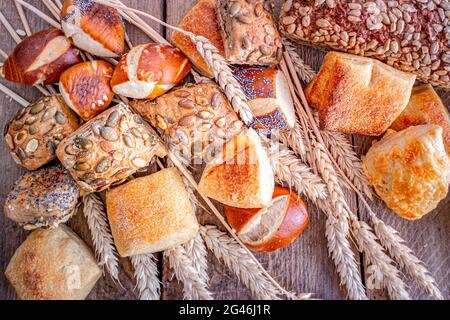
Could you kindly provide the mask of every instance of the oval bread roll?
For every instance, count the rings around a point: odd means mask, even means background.
[[[395,133],[387,133],[382,140],[371,147],[363,161],[364,169],[369,181],[374,187],[377,193],[396,214],[404,218],[412,220],[418,219],[435,208],[440,201],[446,197],[450,181],[450,161],[444,147],[441,127],[434,125],[422,125],[410,127]]]
[[[199,226],[183,182],[176,168],[168,168],[147,176],[135,179],[118,187],[107,191],[106,196],[107,213],[115,243],[119,254],[123,257],[139,254],[163,251],[187,242],[197,234]]]
[[[198,191],[202,194],[230,206],[242,208],[260,208],[269,205],[271,201],[274,188],[274,176],[266,153],[261,144],[259,136],[254,130],[250,129],[247,131],[235,136],[223,146],[222,150],[207,164],[204,170],[198,186]]]
[[[5,272],[6,277],[14,288],[19,298],[23,300],[80,300],[86,298],[102,274],[91,251],[83,241],[70,229],[65,224],[53,229],[39,229],[31,233],[16,251],[8,265]]]

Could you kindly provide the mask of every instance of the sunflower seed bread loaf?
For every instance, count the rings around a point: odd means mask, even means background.
[[[79,120],[75,114],[65,103],[61,95],[44,97],[22,109],[18,113],[5,127],[5,136],[6,143],[15,162],[29,170],[34,170],[39,168],[52,160],[56,157],[55,152],[58,144],[68,135],[75,131],[79,126]]]
[[[132,108],[163,133],[174,146],[187,159],[196,158],[201,160],[203,156],[211,156],[216,146],[220,145],[242,130],[243,125],[233,110],[227,99],[218,86],[211,83],[202,83],[200,84],[189,84],[176,89],[153,101],[142,101],[137,100],[131,103]]]
[[[258,0],[216,0],[218,19],[224,41],[225,59],[232,64],[268,65],[271,66],[277,65],[281,59],[282,50],[281,45],[281,38],[272,15],[268,12],[264,6],[264,1]]]
[[[105,111],[85,124],[60,143],[56,153],[62,164],[68,169],[72,176],[81,188],[89,192],[97,192],[105,189],[114,183],[120,182],[138,170],[147,166],[155,154],[164,155],[158,138],[140,116],[132,112],[130,108],[124,104],[119,104]]]
[[[283,6],[280,18],[280,29],[282,34],[291,39],[317,46],[376,58],[400,70],[415,73],[419,80],[450,89],[450,2],[446,0],[405,0],[401,1],[393,0],[355,0],[351,1],[335,0],[286,0]]]

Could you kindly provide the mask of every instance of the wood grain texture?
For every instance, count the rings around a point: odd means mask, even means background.
[[[289,289],[300,292],[314,292],[319,299],[344,299],[347,295],[339,286],[339,281],[332,262],[328,255],[325,237],[325,215],[318,210],[309,202],[310,224],[303,234],[290,246],[273,253],[256,255],[272,276]],[[374,207],[375,211],[384,221],[398,230],[415,252],[425,263],[435,277],[446,298],[450,298],[449,277],[450,263],[449,258],[450,246],[449,242],[450,226],[450,196],[434,211],[419,221],[411,222],[398,218],[379,201]],[[15,293],[4,277],[4,270],[15,250],[25,238],[27,233],[11,221],[5,219],[4,215],[0,215],[0,299],[16,299]],[[215,299],[251,299],[250,293],[225,266],[217,261],[210,252],[208,257],[209,265],[210,287]],[[128,259],[120,259],[121,269],[120,278],[122,287],[113,282],[109,276],[104,277],[96,284],[88,299],[136,299],[131,265]],[[124,3],[154,15],[176,25],[197,0],[153,0],[147,1],[125,0]],[[0,192],[1,206],[14,183],[25,171],[14,163],[7,151],[4,140],[0,138],[0,160],[2,164]],[[159,265],[163,282],[162,299],[182,299],[182,287],[173,276],[167,262],[160,260]],[[306,46],[299,46],[298,51],[301,57],[317,71],[320,67],[325,52]],[[4,126],[20,107],[0,93],[0,127]],[[68,224],[91,246],[90,234],[81,210]],[[0,9],[16,29],[23,29],[18,15],[11,0],[0,2]],[[40,93],[35,89],[10,83],[0,78],[1,83],[14,90],[28,100],[39,97]],[[132,26],[128,26],[127,31],[134,45],[149,42],[149,38]],[[373,138],[354,136],[353,140],[360,154],[365,154]],[[25,11],[34,32],[48,27],[40,18],[26,10]],[[217,220],[206,211],[199,208],[198,215],[200,222],[204,224],[218,224]],[[412,298],[427,298],[427,295],[407,278]],[[5,36],[0,48],[9,53],[15,45],[4,29],[0,27]],[[353,209],[357,211],[358,203],[354,193],[347,193],[347,198]],[[449,91],[438,91],[448,108],[450,100]],[[151,25],[166,37],[166,29],[145,18]],[[371,297],[382,299],[387,297],[384,292],[370,292]],[[196,166],[194,174],[198,180],[201,174],[201,168]],[[43,9],[42,1],[32,1],[33,5]],[[283,0],[275,0],[275,11],[279,8]],[[359,214],[365,219],[365,211],[359,207]],[[220,205],[215,202],[220,210]]]

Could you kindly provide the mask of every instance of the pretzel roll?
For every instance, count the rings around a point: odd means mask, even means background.
[[[189,61],[180,50],[169,45],[152,43],[137,46],[132,48],[128,53],[124,55],[115,69],[111,83],[113,91],[117,94],[136,99],[153,99],[165,93],[176,85],[189,73],[191,66]]]
[[[51,28],[34,34],[26,38],[16,46],[14,50],[4,63],[2,70],[6,79],[15,82],[28,85],[43,84],[47,85],[57,82],[62,72],[71,66],[82,61],[79,50],[72,46],[71,42],[67,39],[61,31],[55,28]]]
[[[78,64],[65,71],[61,76],[59,85],[60,91],[65,101],[71,109],[75,111],[83,120],[88,121],[107,108],[113,99],[114,94],[110,86],[110,80],[113,73],[113,69],[112,65],[105,61],[101,60],[91,61]]]
[[[123,54],[124,50],[124,40],[125,28],[121,17],[118,13],[116,9],[90,1],[66,0],[61,12],[62,28],[66,36],[72,39],[76,47],[100,57],[117,57]]]

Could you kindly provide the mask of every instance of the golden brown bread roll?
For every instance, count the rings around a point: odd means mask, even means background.
[[[212,42],[222,56],[224,55],[224,45],[222,35],[220,31],[220,27],[217,20],[217,13],[215,0],[201,0],[193,7],[192,7],[180,23],[178,27],[184,30],[189,31],[197,35],[205,37]],[[173,42],[189,59],[200,73],[208,77],[213,78],[214,74],[208,65],[197,51],[196,46],[189,38],[189,37],[179,32],[174,32],[172,38]]]
[[[444,143],[448,154],[450,154],[450,117],[447,109],[431,85],[421,85],[413,88],[409,102],[407,106],[404,110],[391,126],[391,129],[398,131],[408,128],[410,126],[425,124],[435,124],[440,126],[443,130]]]
[[[115,243],[119,254],[123,257],[139,254],[163,251],[188,241],[197,234],[199,226],[183,182],[176,168],[168,168],[147,176],[135,179],[118,187],[107,191],[106,196],[107,213]]]
[[[54,229],[39,229],[31,233],[16,251],[10,261],[5,272],[6,277],[14,288],[19,298],[25,300],[80,300],[85,298],[90,292],[102,274],[91,251],[87,246],[74,232],[64,225]]]
[[[314,80],[310,83],[305,92],[307,98],[312,107],[318,109],[321,128],[325,130],[356,134],[371,135],[380,135],[386,131],[407,105],[415,79],[414,75],[399,71],[377,60],[338,52],[329,52],[325,57],[320,71]]]
[[[134,100],[131,104],[132,108],[141,115],[155,127],[157,127],[182,155],[187,159],[194,157],[197,163],[202,163],[204,155],[208,159],[214,152],[215,148],[220,147],[223,142],[229,139],[234,135],[242,131],[243,125],[233,110],[226,97],[217,85],[212,83],[202,83],[200,84],[190,84],[177,88],[153,101]]]
[[[29,170],[34,170],[39,168],[56,158],[55,151],[59,143],[67,136],[75,131],[79,126],[79,121],[76,115],[65,103],[61,96],[56,96],[44,97],[32,103],[19,111],[15,117],[11,120],[5,128],[5,140],[8,147],[15,162],[23,166]]]
[[[233,137],[229,142],[224,145],[222,149],[206,166],[204,170],[200,181],[198,187],[199,192],[224,204],[235,207],[244,208],[260,208],[269,205],[274,189],[274,176],[266,153],[261,144],[259,136],[252,128],[247,131]]]
[[[382,140],[371,147],[363,161],[364,169],[369,181],[374,187],[377,193],[396,214],[404,218],[412,220],[418,219],[435,208],[440,201],[446,197],[450,181],[450,161],[444,147],[441,127],[434,125],[420,125],[411,127],[395,133],[389,132],[384,136]]]

